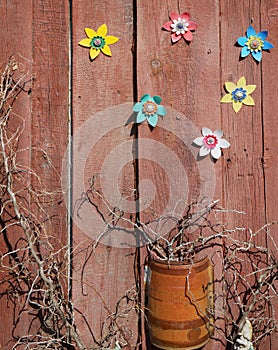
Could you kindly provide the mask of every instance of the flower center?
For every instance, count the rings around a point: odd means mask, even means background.
[[[189,23],[186,22],[185,19],[178,18],[176,21],[175,19],[171,25],[172,29],[172,32],[175,32],[177,35],[182,34],[186,33],[184,32],[189,30],[188,27]]]
[[[236,88],[233,92],[232,90],[232,96],[233,100],[237,102],[241,102],[245,99],[247,95],[247,91],[245,90],[241,87],[240,88]]]
[[[260,51],[262,48],[264,43],[263,40],[258,37],[254,36],[250,36],[250,37],[247,43],[248,48],[252,51]]]
[[[254,49],[257,49],[258,48],[260,44],[258,40],[254,40],[250,42],[250,47]]]
[[[206,146],[207,147],[211,149],[215,147],[217,145],[218,141],[217,137],[214,135],[208,135],[204,137],[204,142]]]
[[[143,106],[143,112],[146,114],[150,115],[154,114],[157,110],[157,106],[154,102],[150,101],[147,101]]]
[[[97,36],[98,37],[94,37],[91,41],[91,43],[90,43],[92,47],[96,49],[100,49],[103,48],[104,44],[105,46],[105,39],[101,37]]]

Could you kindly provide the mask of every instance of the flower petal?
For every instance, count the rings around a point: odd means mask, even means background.
[[[142,110],[142,106],[143,107],[141,102],[137,102],[133,107],[133,111],[136,112],[140,112]]]
[[[247,96],[242,102],[243,104],[252,106],[255,105],[254,99],[250,96]]]
[[[165,116],[167,114],[166,110],[163,106],[159,105],[158,104],[157,114],[161,116]]]
[[[118,37],[112,36],[106,36],[105,39],[106,44],[110,45],[116,43],[119,39]]]
[[[219,139],[219,143],[218,144],[220,148],[226,148],[230,147],[230,143],[226,140],[224,139]]]
[[[204,127],[202,129],[202,134],[204,137],[208,135],[212,135],[213,134],[211,129]]]
[[[140,101],[143,103],[147,101],[153,100],[152,99],[152,98],[149,94],[145,94],[141,97]]]
[[[84,38],[86,39],[82,39],[78,44],[84,47],[88,47],[87,48],[91,47],[91,40],[93,39],[88,38]]]
[[[180,16],[179,14],[172,12],[170,15],[170,19],[173,21],[178,19]]]
[[[112,56],[112,53],[110,47],[106,44],[105,43],[104,47],[101,48],[101,50],[104,54],[108,56]]]
[[[172,31],[172,26],[171,28],[172,21],[167,21],[169,22],[164,23],[163,28],[167,30],[168,31]]]
[[[194,139],[193,142],[194,143],[198,146],[203,146],[203,142],[204,138],[202,137],[198,137]]]
[[[241,57],[243,57],[243,58],[248,56],[250,53],[250,49],[246,46],[244,46],[241,51]]]
[[[221,156],[221,148],[219,146],[215,146],[211,151],[211,154],[214,159],[219,159]]]
[[[248,95],[252,93],[256,88],[256,85],[246,85],[245,87],[245,91],[246,90]]]
[[[190,21],[188,27],[189,30],[196,30],[197,29],[198,25],[196,22],[192,21]]]
[[[176,35],[174,32],[172,35],[171,33],[171,38],[173,43],[177,42],[178,41],[182,38],[182,35]]]
[[[264,40],[268,35],[268,31],[262,31],[257,34],[257,35],[260,39]]]
[[[232,82],[225,82],[225,86],[226,90],[230,93],[235,90],[237,86]]]
[[[137,114],[136,124],[137,123],[141,123],[147,118],[145,114],[141,111]]]
[[[237,41],[239,45],[244,46],[248,40],[248,38],[244,37],[239,37]]]
[[[156,104],[160,104],[161,102],[161,97],[156,95],[157,96],[153,96],[153,100]]]
[[[256,36],[257,35],[256,32],[252,26],[249,26],[247,30],[247,35],[248,37],[252,36]]]
[[[241,87],[245,88],[246,84],[246,79],[243,75],[238,81],[237,83],[237,87]]]
[[[98,36],[105,37],[107,33],[107,28],[106,24],[102,24],[97,30],[97,34]]]
[[[192,41],[193,37],[193,35],[190,31],[187,31],[187,33],[186,31],[184,35],[183,33],[183,38],[188,41]]]
[[[274,44],[273,46],[270,42],[267,41],[264,41],[263,50],[268,50],[274,48]]]
[[[210,149],[209,149],[203,145],[200,149],[199,151],[199,155],[202,157],[203,157],[209,154],[210,153]]]
[[[238,113],[242,106],[242,102],[239,102],[233,101],[233,108],[236,113]]]
[[[232,96],[231,94],[225,94],[227,95],[223,96],[221,100],[220,101],[220,102],[225,103],[229,103],[233,101]]]
[[[223,131],[221,130],[216,130],[214,133],[215,136],[219,139],[221,139],[223,135]]]
[[[252,54],[253,58],[257,61],[260,62],[262,58],[262,51],[256,51],[258,52],[253,51]]]
[[[92,29],[88,28],[85,28],[85,32],[88,37],[88,38],[92,39],[93,37],[97,36],[97,32]]]
[[[190,16],[188,12],[185,12],[181,14],[180,17],[182,19],[183,19],[187,22],[191,21],[190,20]]]
[[[90,56],[91,60],[93,60],[100,54],[100,50],[97,50],[92,47],[91,46],[90,52]]]
[[[148,122],[151,126],[155,127],[158,121],[158,116],[156,113],[152,115],[147,118]]]

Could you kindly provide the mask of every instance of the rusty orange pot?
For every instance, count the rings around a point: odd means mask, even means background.
[[[150,340],[153,345],[162,349],[178,349],[182,350],[197,349],[203,346],[208,342],[213,331],[213,320],[211,312],[213,308],[213,268],[210,261],[207,257],[193,264],[187,264],[171,262],[166,262],[150,259],[148,263],[148,273],[146,287],[146,303],[147,317]]]

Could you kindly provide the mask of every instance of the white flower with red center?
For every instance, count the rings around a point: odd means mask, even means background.
[[[214,132],[208,128],[204,127],[202,129],[202,137],[198,137],[194,139],[193,143],[200,147],[201,147],[199,153],[200,157],[208,156],[209,152],[214,159],[219,159],[221,155],[221,148],[228,148],[231,144],[226,140],[222,138],[223,134],[223,130],[217,130]]]

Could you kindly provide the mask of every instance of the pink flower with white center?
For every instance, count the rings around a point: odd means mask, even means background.
[[[193,143],[200,147],[201,147],[199,153],[200,157],[208,156],[209,152],[214,159],[219,159],[221,155],[221,148],[228,148],[231,144],[226,140],[222,138],[223,134],[223,130],[217,130],[213,133],[209,128],[203,127],[202,130],[202,137],[198,137],[194,139]]]
[[[196,30],[197,26],[196,22],[190,20],[190,16],[189,13],[185,12],[181,14],[179,14],[172,12],[170,16],[171,21],[164,23],[163,28],[167,30],[172,32],[171,37],[173,43],[177,42],[179,40],[183,37],[186,40],[190,42],[193,39],[192,30]]]

